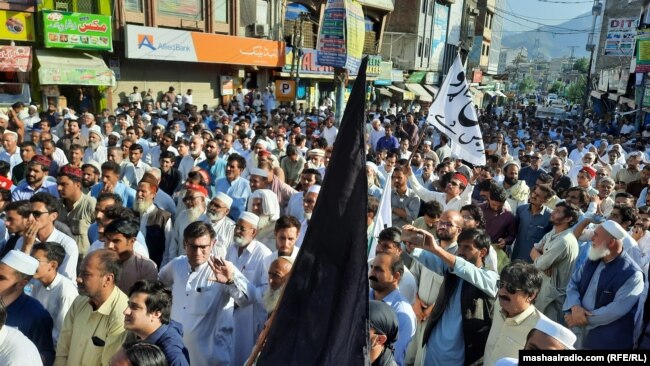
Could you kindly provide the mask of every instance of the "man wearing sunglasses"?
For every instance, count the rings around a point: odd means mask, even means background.
[[[58,272],[72,280],[76,279],[77,274],[76,270],[79,257],[79,250],[76,242],[69,236],[55,228],[54,223],[58,217],[56,198],[47,193],[39,192],[30,198],[30,204],[31,208],[30,223],[23,235],[24,236],[17,241],[15,249],[23,251],[25,253],[30,253],[35,242],[53,242],[60,243],[65,250],[65,258],[58,268]]]
[[[411,255],[425,267],[444,277],[438,296],[425,326],[422,344],[426,350],[423,364],[440,366],[478,363],[482,358],[492,321],[493,305],[497,292],[497,273],[486,268],[483,262],[488,253],[491,242],[489,235],[481,229],[465,229],[458,237],[457,255],[452,254],[439,244],[429,232],[405,224],[402,231],[413,231],[424,236],[424,241],[417,245],[424,250],[413,251]],[[442,218],[439,227],[443,223]]]
[[[495,304],[493,322],[486,344],[484,357],[483,361],[484,365],[492,365],[501,358],[506,357],[518,358],[518,351],[524,348],[527,335],[533,328],[543,314],[533,305],[542,285],[542,274],[534,265],[521,261],[514,261],[507,265],[501,272],[500,279],[497,283],[498,289],[497,296],[498,300]]]

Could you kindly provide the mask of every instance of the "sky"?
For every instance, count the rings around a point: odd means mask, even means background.
[[[502,13],[504,17],[504,30],[507,32],[531,30],[529,28],[535,28],[540,25],[526,20],[514,17],[511,13],[529,20],[548,25],[555,25],[566,22],[572,18],[586,13],[590,13],[594,1],[584,0],[549,0],[545,1],[537,0],[504,0],[502,5],[506,13]],[[512,20],[525,25],[525,26],[513,23]],[[552,3],[548,1],[556,1],[556,3]],[[497,13],[500,13],[498,8]]]

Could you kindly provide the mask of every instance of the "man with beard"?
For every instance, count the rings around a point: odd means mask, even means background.
[[[105,146],[103,146],[103,136],[101,130],[99,126],[94,126],[89,129],[89,141],[84,153],[83,162],[87,163],[94,160],[99,162],[107,160],[107,151]]]
[[[204,140],[200,135],[196,135],[191,138],[190,144],[190,151],[188,155],[184,156],[181,160],[179,164],[178,170],[183,180],[187,179],[187,176],[191,169],[206,159],[206,155],[203,151]]]
[[[251,169],[251,174],[249,178],[251,181],[251,188],[253,191],[253,179],[257,179],[256,189],[262,188],[269,189],[275,193],[277,197],[280,206],[281,212],[286,212],[290,197],[298,192],[292,187],[281,180],[275,172],[276,168],[281,175],[283,173],[281,168],[275,167],[274,169],[273,163],[269,161],[260,161],[257,169]],[[258,178],[254,178],[257,174]]]
[[[544,236],[530,251],[530,257],[537,268],[543,272],[543,280],[541,289],[536,301],[536,307],[549,318],[557,322],[561,322],[562,316],[562,308],[566,295],[566,287],[570,279],[579,250],[577,241],[572,229],[578,219],[578,207],[565,202],[559,202],[551,214],[550,221],[554,228]]]
[[[88,146],[88,141],[86,137],[81,135],[80,125],[79,121],[75,120],[71,120],[67,122],[68,126],[68,133],[56,143],[56,147],[60,148],[66,155],[70,154],[72,145],[78,145],[84,147]]]
[[[565,175],[564,161],[558,157],[553,157],[549,163],[550,169],[550,173],[553,179],[552,188],[556,193],[559,198],[564,199],[567,191],[573,185],[569,176]]]
[[[292,262],[297,257],[299,249],[296,245],[296,241],[301,227],[300,223],[293,216],[281,216],[275,224],[275,250],[268,256],[264,260],[262,266],[258,267],[258,272],[254,278],[261,278],[261,285],[258,287],[255,295],[257,300],[260,304],[265,305],[264,295],[266,295],[270,281],[268,275],[272,262],[279,258],[284,257],[291,259]]]
[[[56,349],[56,365],[91,365],[108,364],[109,359],[118,351],[126,336],[122,315],[128,305],[128,297],[116,285],[116,280],[120,274],[121,268],[118,254],[110,250],[100,249],[87,255],[82,263],[77,283],[80,296],[75,299],[66,316]]]
[[[411,190],[408,186],[408,177],[414,173],[408,165],[406,159],[401,159],[397,164],[391,176],[392,187],[391,194],[391,209],[393,226],[400,227],[406,224],[411,224],[417,218],[420,207],[420,199],[414,190]],[[406,172],[408,170],[408,176]],[[426,191],[423,187],[422,189]]]
[[[371,290],[370,291],[370,300],[382,301],[391,306],[397,317],[399,322],[398,333],[398,339],[395,345],[395,349],[394,353],[396,364],[403,366],[407,347],[415,333],[416,323],[415,315],[409,301],[401,294],[398,288],[398,284],[404,273],[404,266],[402,261],[398,255],[385,253],[378,253],[370,265],[369,278]]]
[[[241,176],[242,172],[246,167],[246,162],[245,158],[237,154],[233,154],[228,157],[226,168],[226,177],[219,179],[215,182],[216,192],[222,192],[233,198],[233,203],[231,207],[229,217],[236,220],[245,209],[247,200],[251,193],[249,181]]]
[[[196,165],[207,172],[209,173],[210,179],[209,185],[210,196],[213,197],[216,193],[216,188],[215,184],[218,179],[225,177],[225,172],[227,163],[226,160],[219,157],[219,145],[217,140],[212,139],[205,142],[205,159]]]
[[[129,305],[124,312],[124,328],[129,331],[138,339],[147,344],[158,346],[164,354],[168,364],[172,366],[189,366],[189,354],[182,338],[182,324],[170,319],[172,304],[172,292],[159,281],[137,281],[129,290]]]
[[[303,204],[304,194],[309,190],[312,185],[321,185],[321,175],[316,169],[304,169],[301,174],[300,179],[299,188],[298,186],[299,191],[291,196],[287,205],[286,214],[295,217],[299,220],[304,220],[304,209]]]
[[[208,193],[206,188],[198,184],[189,183],[185,185],[186,192],[183,199],[186,209],[180,212],[177,216],[173,225],[172,234],[172,238],[165,250],[161,265],[164,265],[177,257],[185,254],[183,243],[184,230],[192,223],[198,221],[209,223],[209,219],[206,214],[206,210],[207,206],[206,201]]]
[[[250,195],[248,203],[248,211],[253,213],[259,217],[258,230],[256,237],[256,240],[260,241],[270,249],[275,249],[275,241],[274,226],[276,221],[280,216],[280,209],[277,197],[273,192],[267,189],[258,189]]]
[[[313,149],[309,151],[308,156],[309,160],[307,162],[306,168],[311,169],[320,170],[323,166],[324,168],[324,162],[323,162],[325,155],[325,151],[321,149]]]
[[[53,322],[51,316],[39,301],[23,292],[23,290],[37,270],[39,264],[37,260],[29,255],[16,250],[12,250],[0,260],[0,276],[3,280],[0,286],[0,299],[6,306],[7,317],[5,324],[18,329],[36,345],[44,365],[52,365],[54,358],[54,347],[52,337]]]
[[[508,202],[513,212],[516,212],[518,206],[522,205],[528,202],[528,198],[530,190],[526,183],[522,180],[518,179],[520,167],[516,162],[509,162],[503,167],[504,177],[503,186],[509,194]]]
[[[128,291],[134,283],[141,279],[153,281],[157,279],[157,268],[154,262],[134,252],[134,244],[139,231],[138,221],[121,218],[111,222],[104,228],[105,248],[113,251],[118,254],[121,268],[121,276],[117,278],[116,285],[123,291]]]
[[[101,165],[102,175],[102,181],[94,186],[93,187],[90,192],[90,196],[97,198],[100,193],[114,193],[120,196],[125,207],[132,208],[135,201],[135,190],[129,187],[120,181],[121,171],[120,165],[113,161],[106,161]]]
[[[262,299],[262,304],[268,315],[270,316],[275,309],[279,300],[285,285],[288,280],[294,262],[294,258],[286,256],[280,256],[271,263],[267,272],[268,280],[268,288],[264,291]]]
[[[303,198],[303,217],[304,217],[300,223],[301,225],[300,232],[296,244],[298,248],[302,245],[304,238],[316,204],[321,187],[320,185],[312,185],[307,191]]]
[[[567,288],[567,297],[563,307],[565,313],[564,319],[568,327],[572,327],[578,338],[576,349],[632,349],[640,333],[641,319],[638,319],[640,302],[644,289],[643,273],[630,257],[624,252],[622,239],[626,236],[625,230],[616,222],[609,220],[596,227],[588,255],[588,261],[573,274]]]
[[[217,240],[214,247],[213,255],[220,257],[225,257],[228,248],[233,241],[235,222],[227,216],[230,210],[232,199],[224,193],[218,192],[208,205],[206,214],[210,221],[210,223],[215,231]]]
[[[82,179],[82,186],[84,194],[89,193],[91,188],[98,183],[101,175],[101,166],[98,162],[94,161],[90,161],[82,166],[82,170],[83,174]]]
[[[42,155],[35,155],[27,165],[27,171],[25,176],[25,180],[16,186],[12,193],[12,199],[13,201],[30,199],[35,193],[42,192],[49,193],[55,197],[59,196],[56,183],[48,180],[49,168],[51,163],[50,159]]]
[[[493,303],[496,296],[498,274],[484,267],[483,260],[487,255],[490,245],[490,238],[482,229],[464,229],[458,237],[458,256],[453,255],[439,245],[433,236],[426,231],[406,224],[403,231],[413,231],[424,236],[423,242],[413,243],[425,249],[412,254],[422,265],[444,277],[439,293],[427,322],[423,336],[423,344],[426,349],[424,365],[453,365],[472,364],[481,360],[492,321]],[[440,219],[439,226],[454,227],[455,223]]]
[[[80,169],[70,166],[63,166],[57,177],[57,186],[58,192],[68,213],[66,219],[74,240],[77,244],[79,254],[83,256],[87,253],[90,243],[88,235],[90,226],[93,221],[96,202],[95,198],[83,193],[82,188],[82,173]]]
[[[161,209],[154,203],[155,196],[158,190],[158,181],[151,173],[145,173],[137,187],[136,196],[136,201],[134,205],[134,210],[139,213],[140,219],[139,230],[144,235],[149,254],[149,258],[159,267],[163,259],[165,248],[169,248],[172,237],[172,226],[171,213]]]
[[[258,275],[266,257],[271,256],[271,251],[263,244],[255,239],[258,232],[259,217],[251,212],[243,212],[237,221],[234,234],[233,243],[228,249],[226,259],[230,262],[245,276],[250,284],[255,287],[262,287],[262,278]],[[250,294],[250,302],[235,309],[234,313],[235,327],[236,331],[234,344],[235,352],[235,365],[243,365],[246,361],[252,350],[256,340],[262,329],[267,315],[263,307],[255,299],[254,294]]]
[[[501,272],[497,294],[498,300],[495,304],[492,326],[486,344],[483,361],[483,365],[494,365],[497,360],[506,357],[518,358],[518,351],[524,348],[527,336],[543,315],[533,304],[536,299],[542,285],[542,273],[532,265],[521,261],[516,261],[507,265]]]

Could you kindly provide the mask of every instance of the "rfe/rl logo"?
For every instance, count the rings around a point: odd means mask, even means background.
[[[157,49],[153,46],[154,42],[154,37],[151,35],[147,35],[139,34],[138,37],[138,49],[143,48],[141,47],[146,47],[154,51]]]

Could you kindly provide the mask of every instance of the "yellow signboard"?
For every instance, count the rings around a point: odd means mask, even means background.
[[[34,22],[34,14],[32,13],[0,10],[0,39],[5,40],[28,41],[35,41]]]

